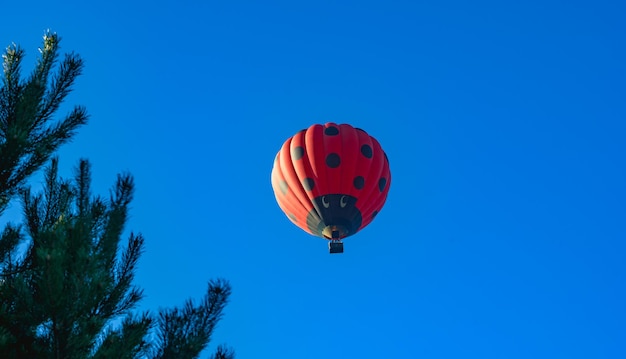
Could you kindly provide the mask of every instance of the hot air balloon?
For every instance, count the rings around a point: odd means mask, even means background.
[[[315,124],[287,139],[276,156],[271,175],[271,181],[275,196],[280,208],[293,223],[309,234],[327,239],[330,253],[343,253],[343,239],[356,233],[368,225],[381,210],[386,200],[391,181],[391,177],[388,159],[379,142],[361,129],[344,124],[327,123],[323,125]]]

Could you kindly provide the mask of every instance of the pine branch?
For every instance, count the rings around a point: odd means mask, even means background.
[[[3,56],[3,71],[4,75],[3,80],[3,85],[9,93],[10,93],[19,87],[20,78],[19,77],[20,72],[21,62],[24,56],[24,50],[18,46],[14,44],[7,47]]]
[[[87,122],[88,117],[84,108],[80,107],[76,107],[63,121],[37,133],[32,135],[28,145],[23,146],[21,153],[23,160],[19,164],[15,166],[14,173],[6,182],[8,187],[16,187],[20,185],[24,179],[31,175],[42,166],[59,147],[69,141],[75,134],[77,128]]]
[[[231,293],[231,288],[229,283],[222,279],[210,281],[208,287],[208,293],[203,302],[203,308],[207,314],[207,325],[211,333],[223,315],[223,310],[228,302],[228,299]]]
[[[21,232],[21,226],[8,223],[6,226],[0,237],[0,268],[2,268],[6,261],[10,260],[11,254],[15,252],[16,248],[23,238]],[[3,281],[2,276],[0,276],[0,284],[1,286]]]
[[[31,82],[36,82],[41,84],[45,89],[50,73],[50,72],[58,57],[59,43],[60,39],[58,35],[47,30],[43,37],[43,47],[39,49],[40,55],[35,68],[31,77]]]
[[[35,195],[36,196],[31,195],[30,188],[24,188],[21,192],[21,198],[24,216],[26,223],[27,232],[32,239],[38,236],[39,229],[42,225],[42,219],[44,215],[40,210],[41,205],[39,204],[42,202],[43,198],[41,194]]]
[[[115,190],[115,192],[111,194],[111,202],[115,208],[125,208],[129,205],[133,198],[134,190],[134,181],[132,177],[128,173],[123,175],[118,175]]]
[[[3,59],[3,70],[4,76],[2,80],[2,87],[0,90],[0,136],[7,137],[7,130],[15,121],[14,111],[21,92],[20,75],[21,62],[25,51],[15,44],[6,48],[5,53],[2,55]],[[5,142],[0,140],[0,143]]]
[[[98,344],[91,359],[107,359],[111,358],[122,359],[134,359],[145,355],[149,349],[149,344],[145,339],[149,330],[153,324],[152,318],[145,312],[141,317],[135,318],[130,316],[125,318],[120,328],[107,331]]]
[[[230,348],[223,345],[221,345],[217,347],[216,352],[212,355],[211,355],[210,359],[235,359],[235,352]]]
[[[40,54],[33,72],[24,83],[20,78],[21,63],[24,53],[22,49],[15,45],[8,47],[3,55],[3,68],[4,74],[0,91],[0,214],[4,211],[10,200],[17,193],[25,180],[42,166],[61,145],[67,142],[75,135],[77,128],[86,123],[88,118],[85,108],[76,107],[61,121],[54,123],[52,117],[71,90],[73,84],[82,71],[83,61],[78,55],[72,54],[66,55],[58,70],[54,71],[57,61],[60,38],[55,34],[48,32],[44,35],[43,46],[40,50]]]
[[[77,198],[76,199],[76,204],[78,208],[79,215],[85,215],[89,208],[89,204],[91,193],[90,194],[91,172],[89,162],[84,159],[79,160],[79,164],[75,170],[75,178]]]
[[[200,305],[195,306],[191,300],[187,301],[182,309],[177,308],[160,311],[158,319],[158,347],[154,357],[159,359],[182,358],[197,358],[202,350],[208,345],[214,329],[222,316],[223,310],[228,301],[231,291],[230,284],[224,280],[214,280],[209,282],[207,293]]]
[[[69,93],[71,92],[72,86],[75,80],[82,72],[84,65],[83,60],[77,55],[72,53],[67,55],[60,67],[59,73],[53,78],[50,88],[45,95],[37,121],[40,122],[45,122],[59,107]]]
[[[44,190],[44,200],[46,205],[45,210],[45,215],[43,219],[44,223],[50,223],[52,218],[60,216],[59,209],[60,204],[58,200],[59,196],[60,184],[58,180],[58,158],[53,158],[50,162],[50,166],[45,171],[44,179],[45,183]]]
[[[138,260],[143,251],[144,241],[142,235],[136,236],[131,233],[126,251],[123,252],[121,260],[117,267],[113,276],[113,283],[108,295],[97,305],[97,313],[102,316],[111,317],[120,315],[135,307],[138,302],[143,298],[143,291],[131,285],[134,278],[134,274]]]

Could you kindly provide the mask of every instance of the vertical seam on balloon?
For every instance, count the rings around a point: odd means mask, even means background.
[[[305,178],[301,178],[297,170],[295,171],[298,178],[300,182],[301,188],[309,200],[313,207],[317,216],[321,221],[321,217],[315,205],[314,198],[315,189],[318,185],[318,179],[315,175],[309,159],[309,154],[306,148],[306,131],[303,131],[300,136],[301,147],[303,147],[304,154],[302,156],[298,161],[302,161],[302,166],[304,171]],[[310,177],[314,183],[314,187],[309,192],[304,188],[303,181],[304,179],[309,178],[307,174],[311,174],[312,177]],[[292,150],[293,138],[299,134],[296,134],[292,139],[290,146],[290,151]],[[295,163],[294,168],[295,170]]]
[[[372,203],[368,207],[364,208],[363,215],[370,217],[374,210],[375,212],[378,202],[373,200],[380,198],[380,195],[376,196],[376,191],[379,190],[378,181],[376,181],[369,196],[366,197],[366,203]],[[379,142],[372,137],[373,151],[380,151],[380,156],[382,156],[382,165],[380,169],[376,175],[376,179],[379,180],[382,175],[386,171],[386,168],[390,178],[390,170],[387,159],[385,158],[385,154]],[[386,183],[385,187],[387,190],[390,183]],[[386,191],[381,191],[382,194]],[[374,159],[377,156],[373,156]]]
[[[347,153],[345,144],[344,139],[348,138],[344,136],[344,132],[340,124],[336,124],[338,132],[340,147],[339,151],[341,160],[339,168],[340,168],[340,174],[339,189],[338,193],[342,194],[346,194],[346,190],[347,186],[344,180],[345,176],[349,175],[347,172],[347,163],[350,161],[347,161],[346,154]]]
[[[311,126],[307,129],[304,137],[305,151],[308,155],[312,155],[315,157],[316,150],[319,151],[324,152],[325,148],[324,147],[323,138],[322,139],[321,144],[322,148],[316,148],[316,142],[319,142],[316,130],[321,127],[321,132],[323,137],[323,127],[324,126],[317,124]],[[327,169],[324,162],[318,164],[317,157],[313,159],[317,163],[316,167],[317,171],[314,171],[312,164],[311,166],[311,170],[316,177],[316,180],[322,181],[322,179],[327,179]],[[320,221],[323,221],[322,215],[316,202],[312,198],[311,202],[313,206]],[[311,134],[311,141],[309,141],[309,130]],[[320,165],[323,168],[319,168]],[[316,185],[322,185],[317,183]]]
[[[327,126],[332,125],[339,130],[335,123],[327,123],[321,127],[323,127],[321,134],[323,140],[324,152],[325,156],[323,165],[325,169],[329,187],[333,187],[335,190],[325,194],[339,193],[340,188],[341,184],[341,175],[342,171],[341,167],[341,155],[339,158],[340,162],[338,168],[330,168],[326,162],[329,154],[334,152],[329,152],[333,150],[332,149],[331,143],[336,141],[335,136],[339,136],[339,134],[330,136],[326,134]],[[322,219],[326,225],[335,221],[337,209],[333,206],[332,206],[324,213],[328,214],[328,218]],[[337,178],[334,176],[330,176],[330,173],[335,169],[339,171],[339,175]]]
[[[343,187],[342,194],[350,195],[350,193],[354,193],[351,189],[354,185],[354,178],[357,172],[358,161],[359,157],[359,143],[357,130],[353,127],[348,125],[344,126],[340,125],[340,131],[342,131],[342,154],[352,153],[356,153],[356,157],[350,158],[355,163],[349,167],[351,168],[346,168],[345,178],[342,179]],[[356,215],[357,211],[356,210],[349,219],[352,224],[356,222]],[[356,137],[356,148],[346,148],[349,146],[354,146],[354,137]],[[351,236],[356,233],[360,228],[356,228],[354,233],[350,233]],[[354,196],[357,202],[359,197]],[[343,133],[345,128],[345,132],[351,132],[349,133]],[[350,141],[350,144],[345,142]],[[355,207],[358,209],[355,202]],[[345,160],[347,164],[349,161]]]
[[[278,201],[280,206],[282,205],[295,215],[297,214],[302,215],[303,213],[306,218],[306,207],[302,206],[298,207],[293,205],[290,201],[286,200],[286,195],[284,194],[285,200]],[[276,166],[277,176],[278,181],[283,180],[284,182],[285,178],[284,173],[280,159],[282,150],[278,153],[279,161],[276,162],[278,165]],[[304,224],[298,224],[298,226],[308,232],[306,225],[302,226]],[[297,196],[294,193],[293,197],[301,204]],[[288,188],[288,191],[294,191]],[[280,198],[276,195],[277,200]],[[288,213],[285,214],[288,216]]]
[[[290,138],[288,143],[285,149],[286,155],[289,155],[288,160],[280,161],[281,172],[285,172],[291,170],[295,176],[297,183],[294,185],[299,187],[297,188],[302,188],[301,181],[293,165],[293,162],[291,156],[291,144],[292,138]],[[294,194],[294,196],[302,208],[306,210],[306,206],[307,207],[294,190],[295,188],[290,189]],[[283,168],[283,164],[291,167],[289,168]],[[312,207],[317,212],[313,203],[311,203]],[[282,148],[281,151],[282,153]],[[284,179],[284,174],[283,177]],[[319,213],[318,216],[319,218]]]
[[[374,197],[375,192],[378,188],[377,181],[384,168],[384,158],[383,163],[378,171],[374,166],[374,161],[377,160],[377,153],[379,146],[376,145],[377,143],[373,137],[367,135],[370,144],[372,149],[372,156],[369,163],[367,178],[371,178],[374,180],[373,183],[366,184],[364,188],[363,197],[364,206],[360,208],[362,209],[361,213],[364,218],[367,218],[371,210],[371,206],[366,206],[370,201],[370,199]],[[376,173],[371,172],[375,171]],[[363,228],[363,222],[362,225]]]
[[[366,159],[361,159],[360,163],[366,163],[366,170],[364,171],[365,177],[365,184],[363,187],[362,191],[358,197],[364,202],[369,195],[367,191],[369,182],[371,177],[370,171],[372,167],[373,157],[372,158]],[[362,158],[366,158],[361,152],[362,146],[366,144],[373,148],[372,143],[371,136],[361,129],[356,131],[363,133],[359,134],[359,138],[362,135],[367,142],[363,142],[359,139],[359,149],[358,147],[359,154]],[[363,215],[365,213],[360,213]]]
[[[372,213],[367,217],[371,217],[375,211],[380,211],[387,198],[391,183],[391,172],[388,163],[384,163],[383,167],[381,171],[380,176],[387,173],[386,179],[387,181],[385,185],[385,189],[377,196],[373,196],[371,201],[368,201],[372,204],[368,207],[368,213]],[[372,222],[374,218],[368,218],[368,223]]]
[[[313,191],[308,191],[304,188],[303,181],[306,177],[305,178],[301,178],[297,171],[293,162],[293,158],[291,157],[290,158],[291,159],[290,164],[292,165],[297,178],[298,178],[298,187],[305,195],[308,198],[309,202],[313,208],[313,214],[321,221],[322,219],[315,202],[312,197],[313,195]],[[308,164],[308,154],[305,143],[304,150],[304,154],[300,160],[303,161],[305,176],[307,171],[307,166],[304,164]],[[291,156],[292,146],[294,136],[290,141],[289,152]],[[304,142],[306,142],[306,130],[303,134]],[[313,172],[312,168],[309,163],[308,169],[309,169]],[[318,178],[313,178],[315,185],[317,185],[316,180]]]

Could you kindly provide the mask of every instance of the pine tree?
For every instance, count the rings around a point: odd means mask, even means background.
[[[70,90],[71,85],[82,69],[82,61],[77,55],[67,55],[51,82],[49,77],[56,61],[59,39],[56,35],[47,33],[36,69],[26,82],[19,81],[19,69],[23,51],[12,45],[4,54],[4,77],[0,100],[0,213],[14,196],[20,196],[24,218],[21,224],[8,223],[0,234],[0,358],[77,358],[197,358],[207,345],[227,303],[231,290],[229,283],[221,279],[209,281],[206,296],[198,303],[188,300],[181,308],[165,309],[155,314],[134,312],[143,295],[143,291],[132,283],[138,260],[144,248],[143,235],[131,233],[123,241],[129,206],[133,196],[134,184],[131,174],[119,175],[108,199],[92,195],[90,190],[91,176],[90,165],[87,160],[80,160],[72,180],[61,179],[58,174],[58,159],[53,157],[44,174],[45,181],[42,193],[34,193],[24,184],[30,175],[42,167],[60,145],[70,139],[76,128],[86,122],[87,116],[83,108],[77,107],[62,121],[51,125],[52,116]],[[232,350],[220,345],[211,357],[217,359],[235,358]]]

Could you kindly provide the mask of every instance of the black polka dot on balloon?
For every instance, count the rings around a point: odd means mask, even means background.
[[[288,186],[286,182],[287,181],[281,180],[279,183],[279,188],[283,195],[286,195],[288,190]]]
[[[339,134],[339,130],[337,127],[331,126],[326,128],[325,127],[324,133],[325,135],[332,136],[337,135]]]
[[[364,186],[365,182],[364,177],[360,176],[354,177],[353,184],[356,189],[362,189]]]
[[[371,146],[367,144],[365,144],[361,146],[361,153],[367,158],[372,158],[373,154],[373,151]]]
[[[288,214],[288,216],[293,222],[297,222],[297,220],[296,216],[292,213]]]
[[[378,182],[379,190],[382,192],[384,189],[387,182],[386,178],[382,177],[381,177]]]
[[[380,211],[375,210],[372,214],[372,219],[374,219],[377,215],[379,212]]]
[[[293,161],[294,160],[298,160],[302,158],[304,154],[304,148],[301,146],[297,146],[292,149],[292,153],[291,153]]]
[[[302,183],[303,187],[306,191],[310,191],[314,188],[315,184],[315,181],[311,178],[306,178],[302,180]]]
[[[326,162],[327,166],[332,167],[330,168],[335,168],[339,166],[341,161],[339,155],[335,153],[329,153],[326,158]]]

